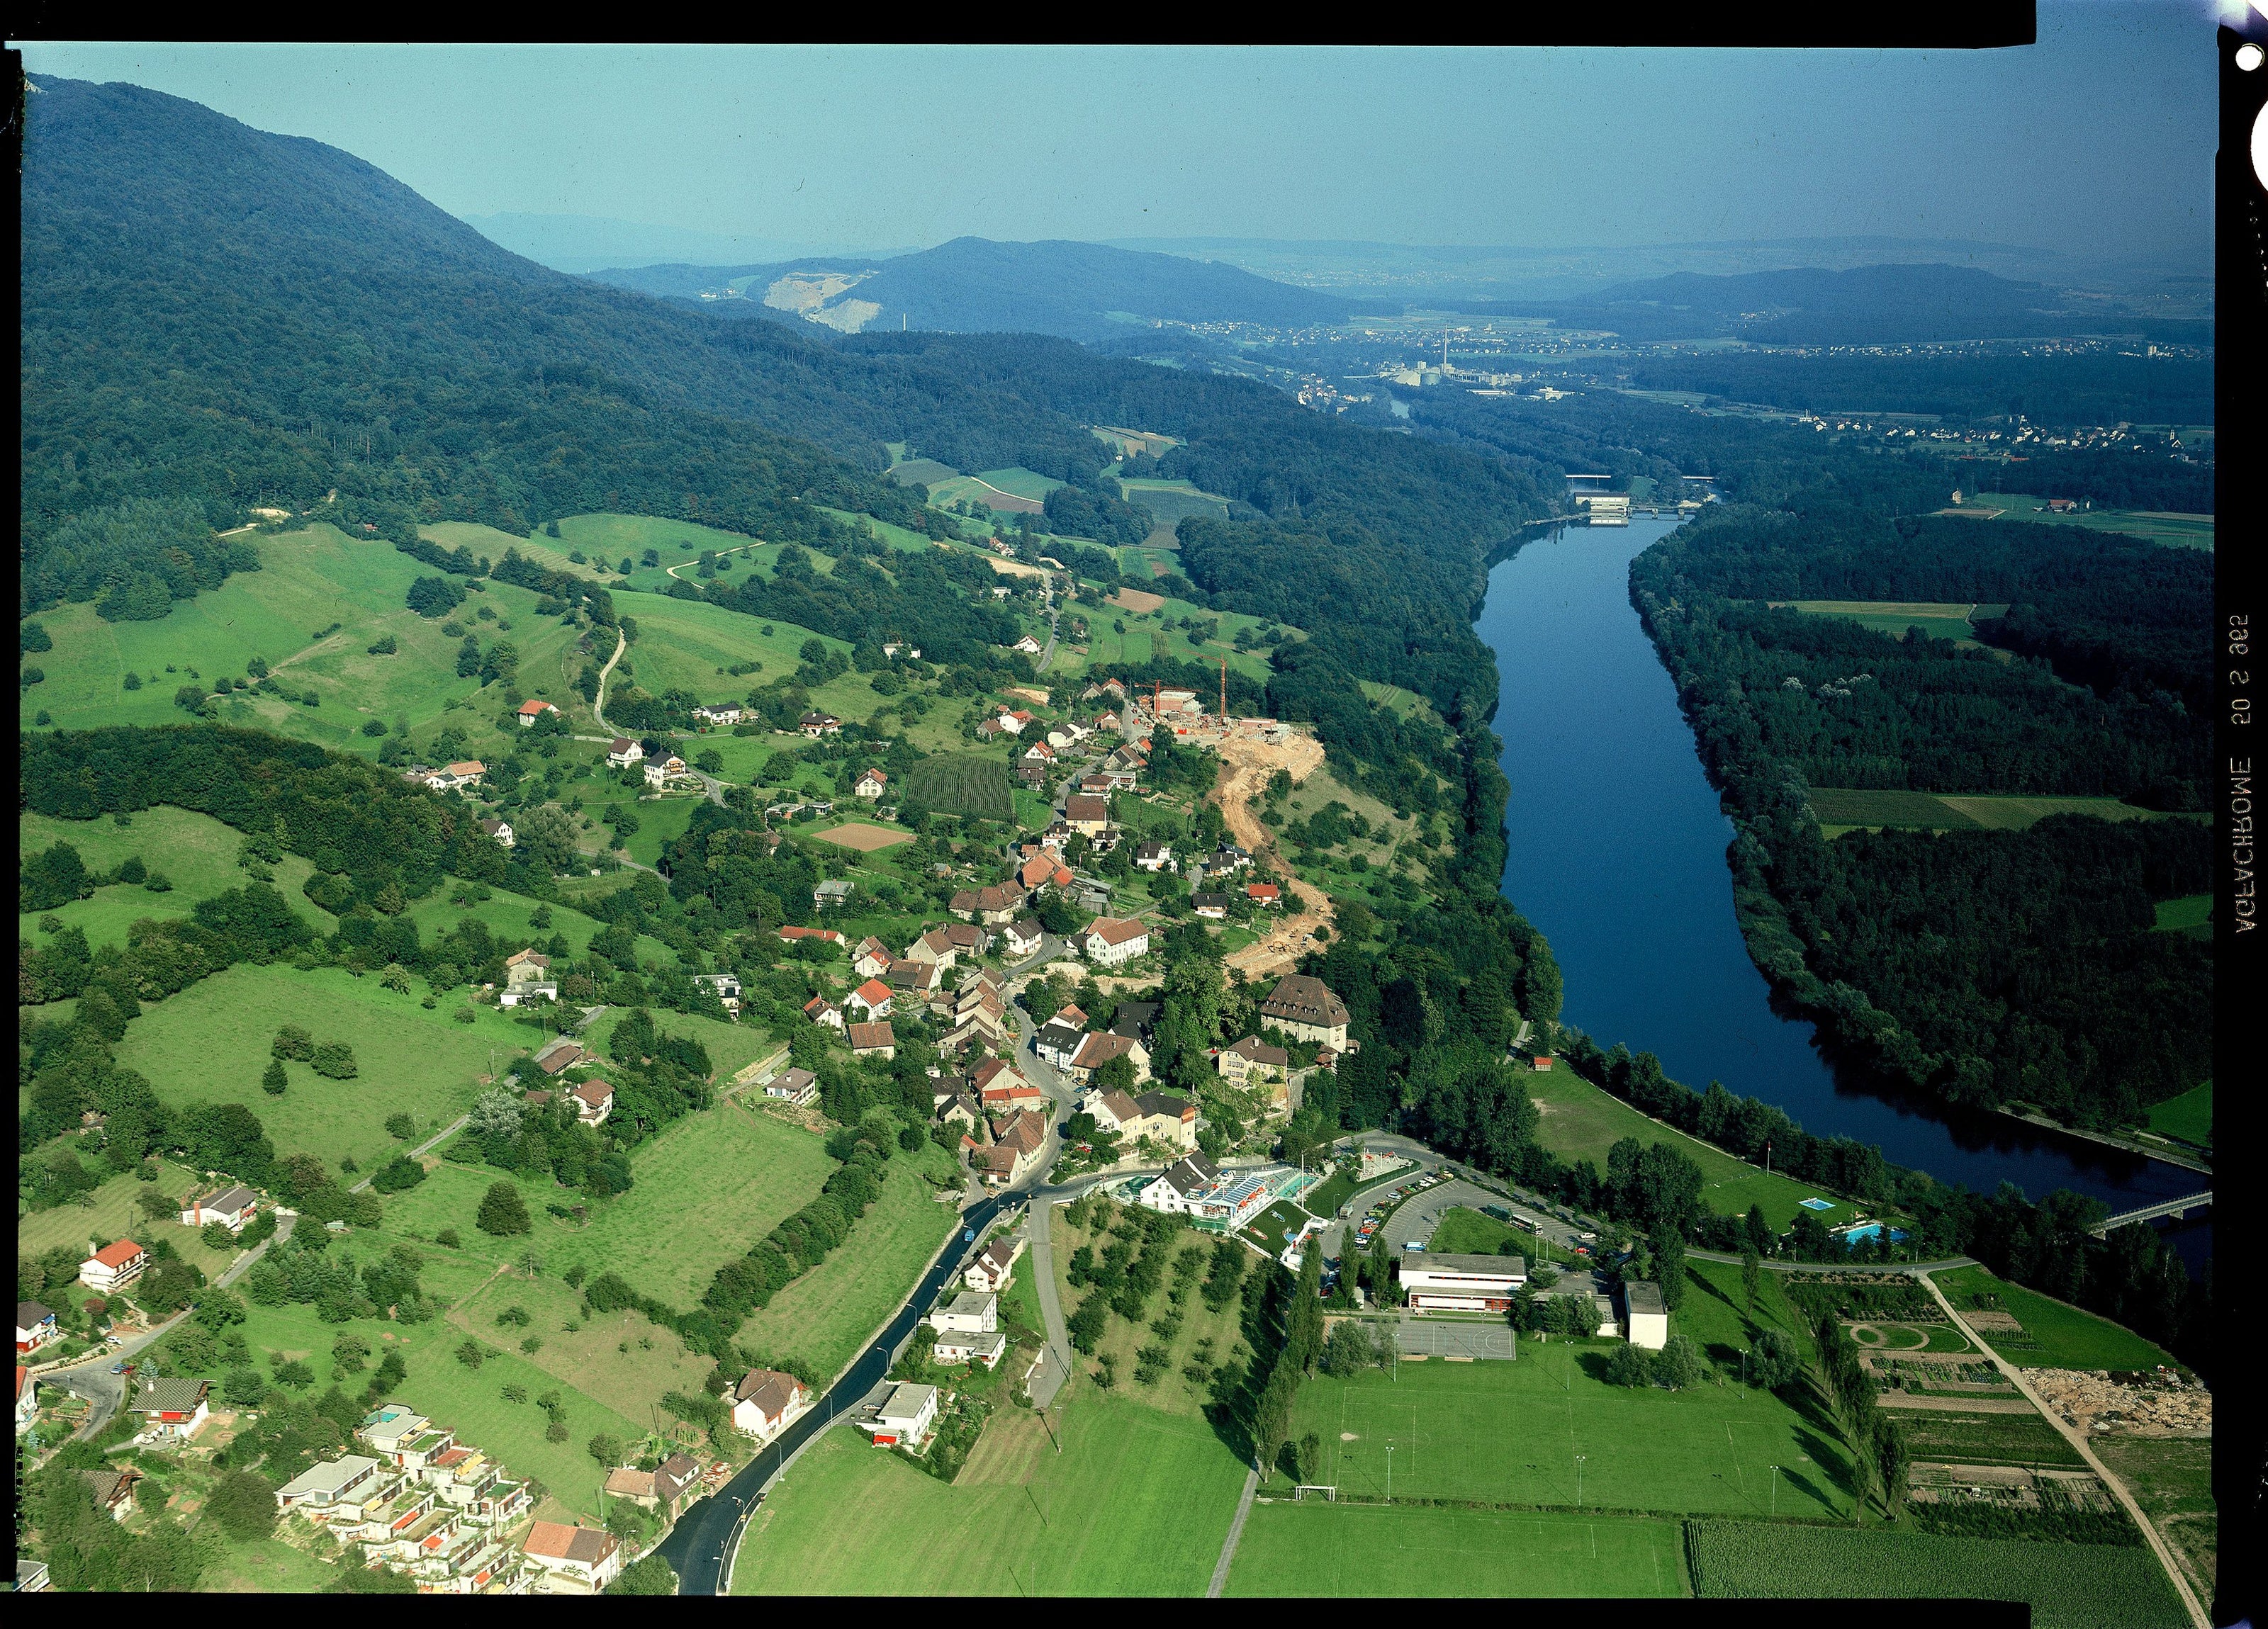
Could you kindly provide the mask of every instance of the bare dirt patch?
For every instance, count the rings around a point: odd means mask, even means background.
[[[1121,586],[1112,596],[1110,603],[1138,614],[1147,614],[1162,607],[1165,603],[1163,596]]]
[[[861,823],[851,823],[814,834],[820,839],[864,853],[873,852],[911,840],[911,834]]]
[[[2034,1369],[2024,1370],[2026,1379],[2053,1411],[2083,1432],[2153,1437],[2211,1435],[2213,1420],[2212,1392],[2167,1371],[2133,1384],[2112,1379],[2107,1372]]]
[[[1216,793],[1226,823],[1240,845],[1256,856],[1265,855],[1285,880],[1282,916],[1259,940],[1228,956],[1226,963],[1250,976],[1288,972],[1313,946],[1314,928],[1332,920],[1332,903],[1320,890],[1292,881],[1277,850],[1273,832],[1259,821],[1248,804],[1278,768],[1286,770],[1295,781],[1304,781],[1322,767],[1326,753],[1314,736],[1294,731],[1281,745],[1234,735],[1218,744],[1222,767]]]

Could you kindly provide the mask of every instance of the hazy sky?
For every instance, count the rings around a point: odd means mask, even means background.
[[[990,48],[201,48],[31,44],[32,71],[138,84],[197,100],[261,128],[313,137],[371,160],[453,214],[573,213],[707,231],[879,247],[926,245],[968,232],[1001,238],[1222,236],[1541,246],[1869,234],[1972,238],[2100,254],[2203,260],[2209,253],[2215,62],[2208,0],[2043,0],[2039,46],[1999,52],[1888,53]]]

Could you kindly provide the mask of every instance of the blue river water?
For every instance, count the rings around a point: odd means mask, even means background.
[[[1510,785],[1504,893],[1548,937],[1565,975],[1565,1020],[1601,1042],[1655,1053],[1670,1075],[1699,1090],[1712,1080],[1777,1105],[1814,1134],[1847,1135],[1879,1145],[1890,1161],[1988,1192],[2010,1179],[2036,1200],[2059,1187],[2095,1196],[2117,1211],[2211,1186],[2208,1176],[1992,1114],[1957,1114],[1901,1094],[1823,1056],[1809,1022],[1781,1016],[1737,929],[1726,852],[1733,829],[1707,780],[1674,687],[1628,599],[1629,561],[1676,523],[1638,516],[1628,527],[1560,526],[1527,543],[1494,569],[1476,632],[1494,649],[1502,681],[1496,728]],[[2208,1251],[2209,1224],[2199,1220],[2167,1234],[2195,1267]]]

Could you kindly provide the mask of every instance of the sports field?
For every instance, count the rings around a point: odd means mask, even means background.
[[[1235,1509],[1245,1470],[1202,1420],[1167,1414],[1130,1398],[1097,1394],[1081,1384],[1055,1420],[1059,1455],[1035,1416],[1008,1405],[996,1414],[956,1483],[946,1486],[839,1427],[821,1438],[770,1495],[749,1525],[732,1574],[734,1595],[867,1594],[1202,1596]]]
[[[1752,1204],[1762,1204],[1768,1222],[1776,1229],[1786,1229],[1799,1213],[1799,1201],[1808,1197],[1832,1198],[1808,1185],[1764,1170],[1649,1118],[1567,1070],[1522,1077],[1540,1112],[1538,1141],[1568,1162],[1587,1157],[1603,1170],[1610,1146],[1623,1136],[1634,1136],[1643,1143],[1663,1142],[1675,1148],[1699,1164],[1704,1175],[1703,1200],[1719,1213],[1744,1214]],[[1830,1228],[1855,1219],[1855,1207],[1837,1200],[1829,1209],[1815,1213]]]
[[[2152,1105],[2146,1113],[2150,1129],[2203,1148],[2213,1146],[2213,1085],[2208,1082],[2174,1098]]]
[[[817,839],[862,853],[872,853],[914,840],[911,833],[865,823],[854,822],[836,826],[814,834]]]
[[[416,980],[411,994],[386,990],[375,975],[358,979],[336,967],[302,972],[285,965],[236,965],[161,1002],[146,1004],[115,1049],[119,1065],[144,1074],[161,1099],[177,1108],[193,1102],[245,1104],[262,1123],[278,1154],[309,1151],[331,1163],[349,1155],[366,1170],[391,1156],[401,1146],[383,1129],[387,1116],[406,1111],[423,1126],[446,1124],[469,1107],[480,1075],[541,1040],[537,1032],[482,1007],[471,1025],[451,1021],[457,1000],[425,1010]],[[286,1023],[306,1027],[318,1045],[341,1041],[353,1048],[359,1073],[352,1080],[328,1080],[299,1063],[286,1064],[290,1085],[282,1096],[267,1096],[260,1085],[276,1031]]]
[[[2031,1604],[2033,1624],[2043,1629],[2090,1629],[2114,1625],[2122,1629],[2178,1629],[2189,1620],[2149,1549],[1933,1537],[1918,1533],[1868,1531],[1729,1522],[1693,1523],[1689,1543],[1696,1594],[1704,1598],[1921,1598],[2023,1601]]]
[[[1969,1311],[1971,1295],[1983,1291],[1999,1296],[2000,1309],[2014,1316],[2023,1327],[2021,1336],[1980,1330],[1986,1342],[2010,1362],[2028,1368],[2147,1369],[2161,1364],[2176,1366],[2176,1360],[2153,1343],[2116,1324],[2022,1287],[1999,1280],[1983,1266],[1971,1266],[1932,1275],[1957,1310]]]
[[[1280,1499],[1255,1506],[1240,1540],[1226,1594],[1248,1596],[1519,1596],[1597,1597],[1686,1596],[1681,1523],[1666,1519],[1329,1503],[1313,1498],[1297,1503]]]
[[[28,855],[61,841],[77,850],[89,872],[110,872],[127,858],[139,856],[151,871],[162,872],[173,885],[170,892],[152,892],[141,884],[117,884],[97,889],[92,897],[44,912],[19,913],[19,938],[40,942],[37,923],[48,914],[86,933],[91,945],[124,943],[128,928],[135,920],[186,918],[196,903],[247,881],[235,862],[244,834],[210,816],[165,804],[129,815],[129,825],[120,826],[110,816],[90,821],[63,820],[30,812],[19,814],[19,853]],[[299,915],[322,934],[335,930],[336,921],[300,892],[313,866],[301,856],[286,855],[273,867],[274,884]]]
[[[1844,1450],[1821,1416],[1802,1414],[1773,1394],[1707,1381],[1688,1392],[1612,1387],[1600,1378],[1612,1342],[1529,1342],[1517,1362],[1409,1362],[1342,1382],[1319,1374],[1302,1387],[1294,1407],[1293,1434],[1316,1433],[1324,1443],[1325,1480],[1365,1499],[1381,1499],[1395,1496],[1666,1514],[1711,1513],[1841,1517],[1852,1508]]]

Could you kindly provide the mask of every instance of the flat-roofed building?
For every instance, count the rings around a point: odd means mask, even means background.
[[[1658,1283],[1643,1280],[1627,1280],[1623,1284],[1626,1336],[1631,1344],[1653,1350],[1661,1350],[1668,1338],[1668,1312]]]
[[[1400,1279],[1410,1307],[1462,1310],[1506,1311],[1528,1278],[1522,1257],[1430,1252],[1406,1256],[1401,1258]]]

